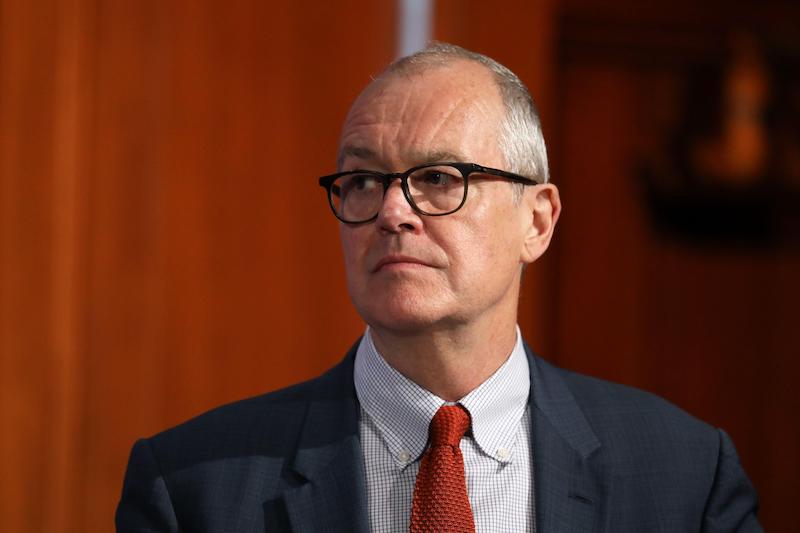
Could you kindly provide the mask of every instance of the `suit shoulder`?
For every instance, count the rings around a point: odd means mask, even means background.
[[[652,486],[666,491],[671,486],[682,486],[697,501],[705,501],[713,486],[722,452],[723,433],[659,396],[639,389],[567,371],[561,369],[560,374],[600,444],[600,456],[622,485],[647,479]]]
[[[742,467],[730,438],[722,431],[702,421],[661,397],[642,390],[553,367],[545,362],[547,376],[564,384],[571,398],[562,393],[557,399],[566,403],[574,401],[600,445],[593,449],[596,462],[610,474],[617,499],[639,503],[615,509],[619,517],[610,521],[630,520],[636,513],[642,524],[652,524],[663,510],[663,501],[669,501],[683,512],[684,527],[680,530],[761,531],[756,518],[757,502],[756,494]],[[656,527],[640,527],[648,531]]]
[[[637,434],[656,439],[667,439],[673,442],[681,442],[697,444],[701,441],[707,443],[712,449],[719,445],[719,433],[717,429],[656,394],[630,386],[612,382],[566,370],[558,369],[561,375],[590,423],[598,434],[606,434],[607,438],[609,432],[624,432],[628,437]]]
[[[269,446],[275,451],[290,448],[295,441],[310,403],[346,394],[348,365],[346,360],[319,377],[257,396],[236,401],[214,408],[153,436],[147,439],[159,455],[173,451],[184,453],[193,450],[205,450],[211,454],[217,449],[252,451],[253,447]]]

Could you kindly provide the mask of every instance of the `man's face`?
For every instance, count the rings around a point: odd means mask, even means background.
[[[376,221],[358,225],[341,224],[340,228],[349,292],[358,311],[368,324],[398,333],[471,324],[476,320],[499,324],[507,318],[515,319],[521,268],[521,252],[526,228],[530,226],[531,214],[523,202],[516,202],[512,185],[506,181],[471,176],[466,204],[457,212],[440,218],[416,214],[404,197],[398,180],[391,184]],[[450,161],[470,162],[505,170],[507,166],[498,144],[499,126],[504,116],[501,96],[488,71],[478,64],[466,61],[413,74],[391,74],[370,85],[352,107],[342,131],[341,170],[364,169],[395,173],[423,163]]]

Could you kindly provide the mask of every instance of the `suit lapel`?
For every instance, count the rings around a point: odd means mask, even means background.
[[[531,405],[535,494],[535,508],[537,531],[546,533],[563,531],[576,532],[602,531],[602,521],[608,489],[605,485],[609,475],[599,458],[601,445],[560,374],[555,368],[533,355],[527,345],[531,372]]]
[[[368,529],[365,477],[358,427],[358,406],[353,383],[353,364],[356,344],[343,362],[319,380],[317,392],[309,403],[292,468],[302,481],[284,492],[283,497],[291,529],[297,532],[318,531],[367,533]],[[602,531],[608,486],[609,472],[600,459],[601,445],[559,372],[546,362],[536,357],[527,346],[531,375],[531,407],[533,442],[536,528],[539,533]]]
[[[365,475],[358,426],[358,408],[353,381],[354,346],[344,362],[336,367],[319,381],[317,392],[309,403],[292,468],[303,481],[297,486],[285,491],[283,497],[292,530],[297,532],[316,531],[367,532]]]

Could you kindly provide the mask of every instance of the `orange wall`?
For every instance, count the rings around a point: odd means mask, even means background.
[[[645,4],[623,0],[610,5],[599,0],[564,0],[559,12],[559,55],[555,86],[558,90],[554,176],[560,187],[564,209],[555,246],[556,328],[553,358],[562,366],[654,391],[699,417],[729,432],[761,499],[761,520],[767,531],[789,531],[795,526],[791,503],[800,495],[799,426],[800,340],[796,302],[800,301],[798,234],[781,244],[756,247],[712,242],[702,246],[662,234],[653,228],[643,192],[642,148],[653,128],[655,90],[670,90],[663,85],[682,74],[678,66],[724,41],[728,31],[744,26],[786,28],[776,22],[794,21],[796,37],[800,11],[784,3],[786,11],[762,9],[761,4],[714,5],[685,1]],[[744,208],[738,215],[746,219],[752,215]]]
[[[395,54],[395,16],[393,1],[289,2],[237,1],[217,4],[191,1],[0,0],[0,531],[109,531],[128,452],[135,438],[154,433],[213,406],[313,376],[337,361],[363,329],[346,296],[336,226],[315,178],[333,169],[339,126],[353,97]],[[764,501],[764,523],[777,531],[788,528],[792,499],[799,495],[798,447],[797,332],[789,318],[798,298],[797,255],[712,254],[661,241],[649,228],[631,168],[636,131],[637,72],[611,65],[574,63],[560,51],[562,14],[595,14],[597,1],[508,0],[500,6],[477,0],[441,0],[436,3],[435,37],[488,53],[519,73],[537,97],[552,158],[553,179],[562,189],[565,206],[553,250],[526,274],[519,321],[528,340],[547,357],[568,367],[651,389],[731,432]]]
[[[151,434],[217,404],[278,387],[314,375],[339,360],[363,327],[347,301],[339,255],[337,229],[315,177],[333,170],[339,125],[353,96],[394,56],[394,11],[389,2],[109,2],[89,0],[34,2],[3,0],[0,13],[0,349],[0,531],[109,531],[128,452],[135,437]]]

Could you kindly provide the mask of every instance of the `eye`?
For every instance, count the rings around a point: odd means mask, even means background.
[[[428,169],[419,177],[419,181],[427,185],[440,186],[445,186],[450,185],[459,178],[449,173],[435,169]]]
[[[377,177],[369,174],[355,174],[357,175],[348,176],[341,184],[341,189],[340,196],[345,196],[349,193],[361,193],[373,191],[381,187],[381,184]]]
[[[359,190],[368,190],[373,188],[377,186],[377,181],[375,177],[370,175],[358,175],[353,178],[354,186],[356,188]]]

